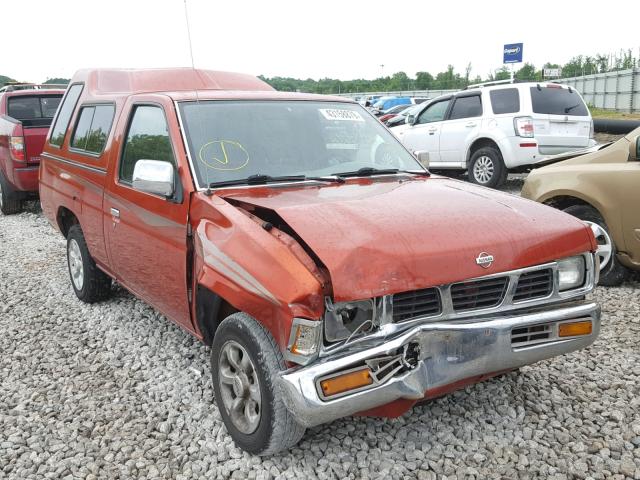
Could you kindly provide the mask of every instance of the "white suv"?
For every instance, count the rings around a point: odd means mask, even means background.
[[[429,151],[429,164],[432,169],[457,169],[468,170],[469,181],[494,188],[506,180],[509,171],[526,171],[543,157],[594,145],[592,117],[581,96],[575,89],[554,83],[518,83],[498,84],[494,83],[474,86],[454,94],[439,97],[428,103],[414,116],[407,116],[406,124],[391,128],[392,132],[412,151]]]

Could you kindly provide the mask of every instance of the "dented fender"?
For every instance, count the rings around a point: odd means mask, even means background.
[[[286,348],[293,317],[320,319],[323,312],[323,283],[322,278],[311,258],[304,258],[305,253],[294,240],[273,228],[264,228],[259,220],[241,209],[214,195],[209,197],[203,193],[193,193],[190,219],[192,230],[194,252],[194,284],[203,286],[224,299],[235,308],[254,317],[269,330],[282,349]]]

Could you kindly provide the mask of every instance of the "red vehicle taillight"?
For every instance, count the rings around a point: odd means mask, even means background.
[[[532,119],[529,117],[515,117],[514,120],[514,127],[516,135],[523,137],[530,138],[534,137],[534,128]]]
[[[13,160],[21,162],[25,162],[25,149],[24,138],[19,136],[11,136],[9,146],[11,156]]]

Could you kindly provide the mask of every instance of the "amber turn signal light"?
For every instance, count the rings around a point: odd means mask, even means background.
[[[366,368],[334,377],[320,382],[324,396],[327,397],[372,384],[373,380],[370,374],[370,370]]]
[[[559,325],[559,337],[566,337],[573,336],[588,335],[592,333],[592,321],[579,321],[581,322],[564,323]]]

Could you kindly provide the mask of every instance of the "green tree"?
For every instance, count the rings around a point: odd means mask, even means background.
[[[503,66],[495,72],[494,79],[495,80],[497,81],[510,79],[511,75],[510,70],[510,68]]]
[[[426,90],[430,89],[433,83],[434,79],[432,75],[428,72],[421,71],[416,73],[416,79],[415,83],[416,89],[421,90]]]
[[[409,84],[410,80],[406,73],[401,71],[393,74],[388,84],[388,90],[409,90]]]
[[[0,87],[4,86],[5,85],[10,82],[15,82],[15,80],[10,77],[2,75],[0,75]]]
[[[465,87],[469,85],[469,80],[472,68],[472,66],[471,62],[469,62],[465,70],[464,85]]]
[[[68,85],[71,79],[55,77],[57,78],[47,78],[47,80],[43,83],[46,84],[55,84]]]
[[[515,72],[515,78],[519,80],[533,81],[538,80],[538,74],[534,65],[529,63],[525,63],[522,67]]]

